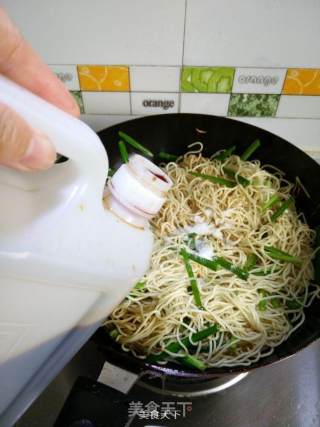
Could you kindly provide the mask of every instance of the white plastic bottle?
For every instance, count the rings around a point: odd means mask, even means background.
[[[121,167],[114,177],[105,196],[105,207],[102,200],[108,168],[107,155],[98,137],[89,127],[0,76],[0,101],[8,105],[22,116],[30,125],[46,134],[54,143],[58,152],[69,158],[67,162],[55,165],[47,171],[31,173],[19,172],[0,166],[0,426],[8,427],[15,421],[96,329],[102,321],[123,298],[147,269],[154,239],[148,225],[148,219],[160,209],[171,182],[156,166],[140,156],[133,156],[129,163]]]

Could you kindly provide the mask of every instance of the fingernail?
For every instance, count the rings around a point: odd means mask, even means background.
[[[22,168],[32,170],[43,170],[48,168],[53,165],[56,159],[56,153],[55,149],[53,145],[50,141],[45,135],[36,133],[31,140],[28,148],[21,159],[20,158],[19,164]]]

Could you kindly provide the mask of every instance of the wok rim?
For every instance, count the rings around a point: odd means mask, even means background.
[[[301,342],[297,348],[286,354],[278,355],[275,351],[269,356],[260,358],[257,362],[247,366],[241,366],[214,368],[207,368],[203,373],[195,369],[181,367],[173,362],[169,362],[166,364],[159,364],[146,362],[145,359],[136,358],[132,353],[123,351],[118,343],[114,342],[109,336],[104,328],[100,328],[93,338],[106,360],[122,368],[134,373],[139,374],[146,371],[150,371],[170,377],[186,381],[207,381],[221,376],[238,374],[253,371],[257,369],[273,365],[286,360],[297,354],[314,343],[320,340],[320,329],[316,335],[311,335],[305,341]],[[254,125],[227,117],[223,117],[207,114],[185,113],[171,113],[167,114],[158,114],[140,117],[136,117],[103,129],[97,132],[102,142],[104,138],[104,133],[118,130],[122,127],[129,127],[136,124],[151,122],[161,117],[159,120],[166,120],[171,117],[179,120],[184,119],[214,120],[226,122],[230,122],[234,126],[253,129],[260,133],[285,144],[293,152],[295,151],[310,162],[318,169],[320,175],[320,165],[305,152],[294,144],[283,138],[269,131]]]

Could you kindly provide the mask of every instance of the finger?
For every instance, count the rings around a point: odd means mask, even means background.
[[[26,122],[12,110],[5,105],[0,103],[0,164],[18,169],[27,171],[36,170],[41,170],[46,169],[54,163],[56,158],[56,152],[50,140],[44,135],[30,128]]]
[[[75,116],[79,116],[79,108],[73,97],[62,83],[33,50],[29,44],[23,39],[18,30],[12,23],[4,11],[0,7],[0,73],[6,76],[20,85],[67,112]]]

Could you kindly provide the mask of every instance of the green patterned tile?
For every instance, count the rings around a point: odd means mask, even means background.
[[[280,95],[270,94],[231,94],[229,105],[228,115],[231,116],[264,117],[275,116],[277,109],[279,101]]]
[[[186,92],[218,93],[230,93],[232,89],[234,73],[234,68],[228,67],[184,67],[181,76],[181,92]]]
[[[76,101],[79,107],[81,115],[82,114],[84,113],[84,106],[83,102],[82,95],[81,91],[70,91],[70,92]]]

